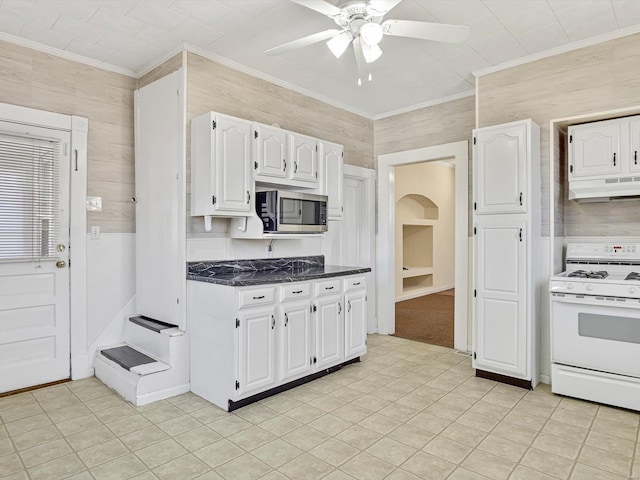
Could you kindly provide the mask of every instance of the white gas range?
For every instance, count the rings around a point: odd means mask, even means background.
[[[566,256],[566,271],[551,277],[550,284],[551,302],[552,392],[640,411],[640,244],[630,243],[598,243],[594,244],[568,244]]]

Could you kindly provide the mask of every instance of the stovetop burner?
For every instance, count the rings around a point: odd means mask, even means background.
[[[608,271],[592,271],[578,270],[568,274],[567,277],[583,278],[602,279],[606,278],[608,275]],[[640,274],[637,278],[640,279]],[[628,280],[632,278],[627,277]]]
[[[636,272],[630,272],[625,278],[625,280],[640,280],[640,273]]]

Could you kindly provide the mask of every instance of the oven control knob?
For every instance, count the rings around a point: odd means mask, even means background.
[[[569,290],[573,289],[573,284],[571,283],[567,283],[566,282],[565,287]]]
[[[589,291],[593,289],[593,285],[589,284],[586,286],[586,290],[590,290]]]
[[[630,287],[629,292],[632,294],[636,293],[637,290],[636,287]]]

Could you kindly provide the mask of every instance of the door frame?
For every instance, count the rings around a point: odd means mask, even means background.
[[[67,115],[3,103],[0,103],[0,120],[15,123],[71,132],[71,169],[69,194],[70,202],[70,218],[69,253],[74,267],[69,269],[70,281],[69,289],[70,301],[70,370],[72,380],[92,376],[91,362],[87,350],[87,333],[88,329],[86,283],[86,223],[87,156],[88,118]]]
[[[372,169],[347,164],[343,164],[343,177],[359,181],[364,189],[363,195],[365,208],[361,218],[363,219],[362,230],[359,234],[367,240],[363,243],[363,247],[358,260],[359,265],[370,265],[372,271],[368,276],[370,280],[367,283],[367,293],[369,297],[367,304],[367,334],[375,333],[379,330],[376,312],[376,306],[377,290],[375,286],[376,271],[377,269],[375,260],[376,252],[375,208],[376,200],[375,188],[376,176],[376,171]]]
[[[469,165],[468,140],[440,145],[380,155],[377,157],[379,174],[378,191],[378,234],[377,251],[378,331],[382,334],[395,334],[395,167],[399,166],[454,158],[455,163],[455,283],[454,348],[466,351],[470,342],[468,342],[469,301],[468,297],[469,263],[468,211]]]

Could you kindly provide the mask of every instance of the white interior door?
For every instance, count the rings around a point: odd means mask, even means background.
[[[70,133],[61,131],[0,121],[0,393],[63,379],[70,377],[69,240]]]

